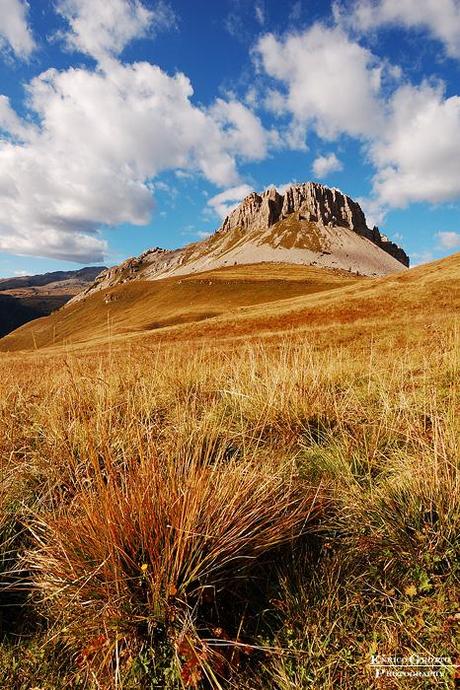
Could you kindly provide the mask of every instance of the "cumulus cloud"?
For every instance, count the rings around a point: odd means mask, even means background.
[[[460,96],[445,97],[442,85],[435,87],[425,82],[421,86],[404,85],[395,92],[390,101],[388,118],[381,133],[370,145],[370,156],[378,171],[374,180],[374,192],[381,203],[393,207],[402,207],[411,202],[424,201],[435,203],[453,200],[460,196]]]
[[[372,196],[364,204],[374,219],[381,221],[388,209],[419,201],[439,203],[460,198],[460,96],[446,96],[443,84],[424,82],[418,85],[401,82],[401,70],[379,60],[341,28],[316,24],[301,33],[288,32],[282,38],[269,33],[258,41],[255,51],[261,69],[272,80],[267,83],[265,107],[279,117],[289,118],[283,132],[285,146],[297,149],[304,147],[308,131],[312,128],[323,141],[348,135],[362,142],[367,160],[375,167]],[[318,157],[313,164],[314,175],[321,177],[336,169],[338,161],[332,155]],[[361,2],[356,7],[356,15],[363,26],[370,16],[385,4]],[[397,0],[400,10],[415,6],[407,0]],[[420,5],[426,9],[427,3],[423,0]]]
[[[207,206],[213,210],[221,219],[224,219],[230,212],[236,208],[241,201],[254,190],[248,184],[242,184],[228,189],[214,196],[208,201]]]
[[[460,248],[460,233],[451,231],[439,231],[436,235],[442,247],[448,249],[453,249]]]
[[[274,112],[289,113],[297,123],[309,123],[323,139],[333,139],[343,133],[358,137],[376,134],[382,126],[383,110],[380,96],[383,67],[371,52],[352,40],[338,27],[329,28],[321,24],[316,24],[302,33],[289,33],[281,38],[269,33],[260,39],[255,48],[255,54],[266,74],[281,83],[283,90],[271,90]]]
[[[153,32],[173,26],[175,21],[174,13],[165,2],[160,1],[152,9],[148,9],[138,0],[72,0],[58,0],[56,7],[57,11],[67,22],[69,26],[68,32],[62,35],[69,49],[78,51],[89,55],[100,61],[107,56],[114,56],[120,54],[127,44],[134,39],[143,37]]]
[[[441,41],[444,45],[448,54],[453,57],[460,58],[460,5],[458,0],[355,0],[347,5],[335,3],[334,8],[335,18],[341,23],[363,32],[386,25],[397,25],[412,29],[422,29],[427,31],[435,38]]]
[[[332,172],[339,171],[343,169],[343,165],[341,161],[337,158],[336,154],[330,152],[330,154],[318,156],[314,161],[312,167],[314,174],[317,178],[323,178],[328,176]]]
[[[158,67],[147,63],[127,65],[111,60],[104,69],[91,70],[74,68],[61,72],[51,68],[37,77],[27,87],[29,108],[37,124],[31,125],[16,114],[5,97],[0,100],[0,129],[7,133],[0,137],[0,250],[82,261],[100,261],[106,248],[98,231],[103,226],[124,223],[145,224],[150,220],[153,204],[151,179],[166,169],[197,171],[219,187],[238,183],[237,158],[257,159],[264,154],[263,129],[259,121],[242,105],[220,100],[208,109],[197,107],[192,103],[193,89],[186,75],[169,76]],[[250,129],[252,140],[246,138],[245,126]]]
[[[271,136],[261,125],[259,118],[247,107],[238,101],[234,100],[228,101],[219,98],[211,108],[209,112],[214,121],[218,123],[226,137],[228,149],[241,155],[249,160],[261,160],[266,156],[268,140]]]
[[[28,58],[35,48],[35,42],[27,20],[28,4],[25,0],[0,0],[0,49],[5,50],[12,50],[16,57],[23,59]]]

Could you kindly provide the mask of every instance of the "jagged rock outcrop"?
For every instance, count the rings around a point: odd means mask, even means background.
[[[381,276],[404,270],[410,263],[405,251],[379,232],[378,227],[368,228],[364,214],[359,204],[340,191],[312,182],[292,185],[281,194],[273,187],[260,194],[254,192],[247,196],[236,209],[229,214],[219,229],[207,239],[175,250],[166,250],[156,247],[103,272],[92,286],[72,300],[77,301],[96,291],[106,289],[132,280],[152,280],[198,272],[231,265],[270,262],[311,265],[339,269],[370,276]]]
[[[368,239],[406,266],[409,266],[409,258],[403,250],[379,232],[377,226],[371,229],[367,227],[366,218],[359,204],[340,191],[314,182],[309,182],[302,184],[292,185],[282,195],[273,187],[260,194],[254,192],[247,196],[237,208],[228,215],[220,229],[221,233],[239,228],[245,231],[257,230],[265,230],[294,213],[298,213],[300,219],[312,222],[324,227],[342,227],[347,228]]]

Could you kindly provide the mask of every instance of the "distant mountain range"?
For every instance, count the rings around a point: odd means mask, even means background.
[[[69,288],[73,290],[74,286],[85,284],[94,280],[106,267],[87,267],[73,271],[58,271],[41,274],[21,276],[0,279],[0,293],[9,290],[16,290],[22,288],[48,287],[49,290],[59,289],[59,291]]]
[[[60,271],[29,276],[21,276],[10,278],[0,279],[0,337],[6,334],[31,320],[48,315],[62,306],[78,293],[93,283],[99,274],[106,267],[88,267],[74,271]]]

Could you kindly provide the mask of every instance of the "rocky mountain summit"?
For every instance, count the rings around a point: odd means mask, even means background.
[[[381,276],[402,271],[409,265],[409,259],[404,250],[384,236],[377,227],[368,228],[364,214],[359,204],[340,191],[313,182],[292,185],[282,194],[273,186],[260,194],[252,192],[227,216],[218,230],[207,239],[175,250],[166,250],[156,247],[101,273],[94,284],[71,300],[77,301],[96,291],[134,280],[154,280],[174,276],[200,272],[226,266],[264,262],[300,264],[339,269],[370,276]]]
[[[329,227],[342,227],[347,228],[368,239],[406,266],[409,267],[409,258],[404,250],[380,233],[378,227],[368,228],[365,216],[359,204],[335,188],[329,188],[313,182],[290,186],[284,194],[279,193],[273,186],[260,195],[255,192],[246,197],[243,201],[225,220],[221,228],[222,233],[240,228],[244,230],[265,230],[291,215],[298,213],[299,219]]]

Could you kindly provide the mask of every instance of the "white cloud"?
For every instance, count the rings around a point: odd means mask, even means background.
[[[330,152],[330,154],[318,156],[314,161],[312,166],[314,174],[317,178],[323,178],[328,176],[332,172],[339,171],[343,169],[343,165],[341,161],[337,158],[336,154]]]
[[[4,95],[0,95],[0,136],[2,132],[9,135],[12,139],[25,140],[29,138],[35,130],[34,125],[23,121],[17,115],[11,106],[8,98]]]
[[[193,178],[193,174],[189,171],[181,170],[179,169],[174,172],[175,176],[179,179],[189,179]]]
[[[460,233],[451,231],[441,231],[436,234],[436,236],[439,240],[442,247],[448,249],[454,249],[460,247]]]
[[[225,101],[219,98],[210,109],[209,113],[215,122],[218,123],[225,135],[227,148],[231,151],[237,152],[249,160],[262,160],[266,154],[269,134],[262,126],[260,120],[251,110],[241,103],[235,100]]]
[[[244,184],[227,189],[220,193],[209,199],[207,206],[211,208],[222,220],[233,210],[237,207],[242,200],[254,190],[248,184]]]
[[[263,2],[259,0],[255,5],[255,15],[257,23],[262,27],[265,23],[265,10]]]
[[[35,48],[35,42],[33,38],[32,33],[27,21],[28,3],[24,0],[0,0],[0,49],[11,49],[17,57],[23,59],[28,58]]]
[[[281,39],[272,34],[267,34],[258,41],[254,52],[266,74],[282,83],[284,91],[271,91],[274,112],[289,112],[296,123],[307,123],[313,126],[321,138],[334,139],[342,133],[357,137],[371,136],[381,129],[383,118],[383,106],[380,96],[383,67],[369,51],[349,39],[339,27],[329,28],[321,24],[316,24],[302,33],[290,33]]]
[[[441,41],[444,45],[448,54],[454,57],[460,57],[460,3],[456,0],[353,0],[352,4],[346,5],[336,3],[334,7],[334,13],[337,20],[362,32],[385,25],[397,25],[412,29],[422,29],[427,31],[435,38]]]
[[[402,75],[399,69],[382,62],[337,27],[329,28],[320,23],[301,33],[289,33],[280,38],[269,33],[258,41],[255,52],[263,71],[282,85],[274,89],[272,81],[267,84],[265,106],[278,117],[289,117],[287,126],[283,123],[281,134],[284,145],[296,149],[304,147],[309,128],[313,128],[320,138],[327,140],[347,135],[364,142],[367,159],[375,168],[372,196],[364,204],[375,221],[380,223],[389,208],[402,207],[416,201],[438,203],[460,198],[460,95],[446,98],[443,85],[424,82],[417,86],[401,82]],[[317,158],[312,169],[319,178],[336,168],[338,161],[331,155]],[[356,12],[361,8],[360,22],[364,23],[367,4],[361,1],[356,7]],[[398,0],[398,7],[408,9],[407,0]],[[372,3],[371,9],[384,4]],[[394,89],[388,96],[388,86]]]
[[[306,152],[308,148],[306,141],[307,138],[308,126],[304,123],[292,120],[287,127],[281,128],[280,135],[282,144],[289,150],[302,151]]]
[[[75,261],[79,263],[97,263],[103,261],[108,247],[106,241],[86,233],[69,231],[65,228],[58,230],[44,226],[38,231],[37,225],[27,230],[18,229],[13,235],[10,230],[10,226],[0,225],[0,250],[20,255],[44,256],[57,259]]]
[[[287,112],[286,96],[277,89],[268,88],[265,90],[265,94],[262,101],[264,106],[267,111],[272,113],[277,116],[281,116]]]
[[[89,55],[100,61],[107,56],[114,56],[120,54],[126,45],[135,38],[141,38],[153,32],[173,26],[175,21],[174,14],[168,5],[161,1],[156,4],[153,9],[148,9],[138,0],[70,0],[59,0],[56,7],[58,12],[69,24],[69,31],[63,35],[69,49],[75,50]]]
[[[452,200],[460,197],[460,96],[445,98],[442,88],[423,83],[420,87],[405,85],[398,89],[390,100],[388,117],[381,133],[370,145],[370,156],[378,171],[374,180],[374,192],[381,204],[393,207],[403,207],[411,202],[424,201],[436,203]]]
[[[98,231],[101,226],[123,223],[144,224],[149,221],[153,207],[151,179],[168,168],[199,172],[215,185],[226,186],[238,183],[237,158],[258,159],[264,155],[263,129],[257,118],[241,105],[220,100],[209,109],[199,108],[192,103],[193,88],[185,75],[168,76],[159,67],[146,63],[123,65],[111,59],[103,69],[93,71],[73,68],[62,72],[52,69],[35,78],[28,86],[28,104],[38,124],[32,126],[17,116],[6,99],[0,100],[0,127],[9,132],[0,142],[0,250],[82,261],[99,261],[107,248]]]
[[[176,193],[176,190],[166,183],[162,181],[157,181],[152,185],[154,189],[171,195]]]
[[[365,215],[368,227],[379,226],[384,222],[385,217],[388,212],[388,207],[384,206],[380,201],[374,197],[357,197],[356,200],[361,207]]]

